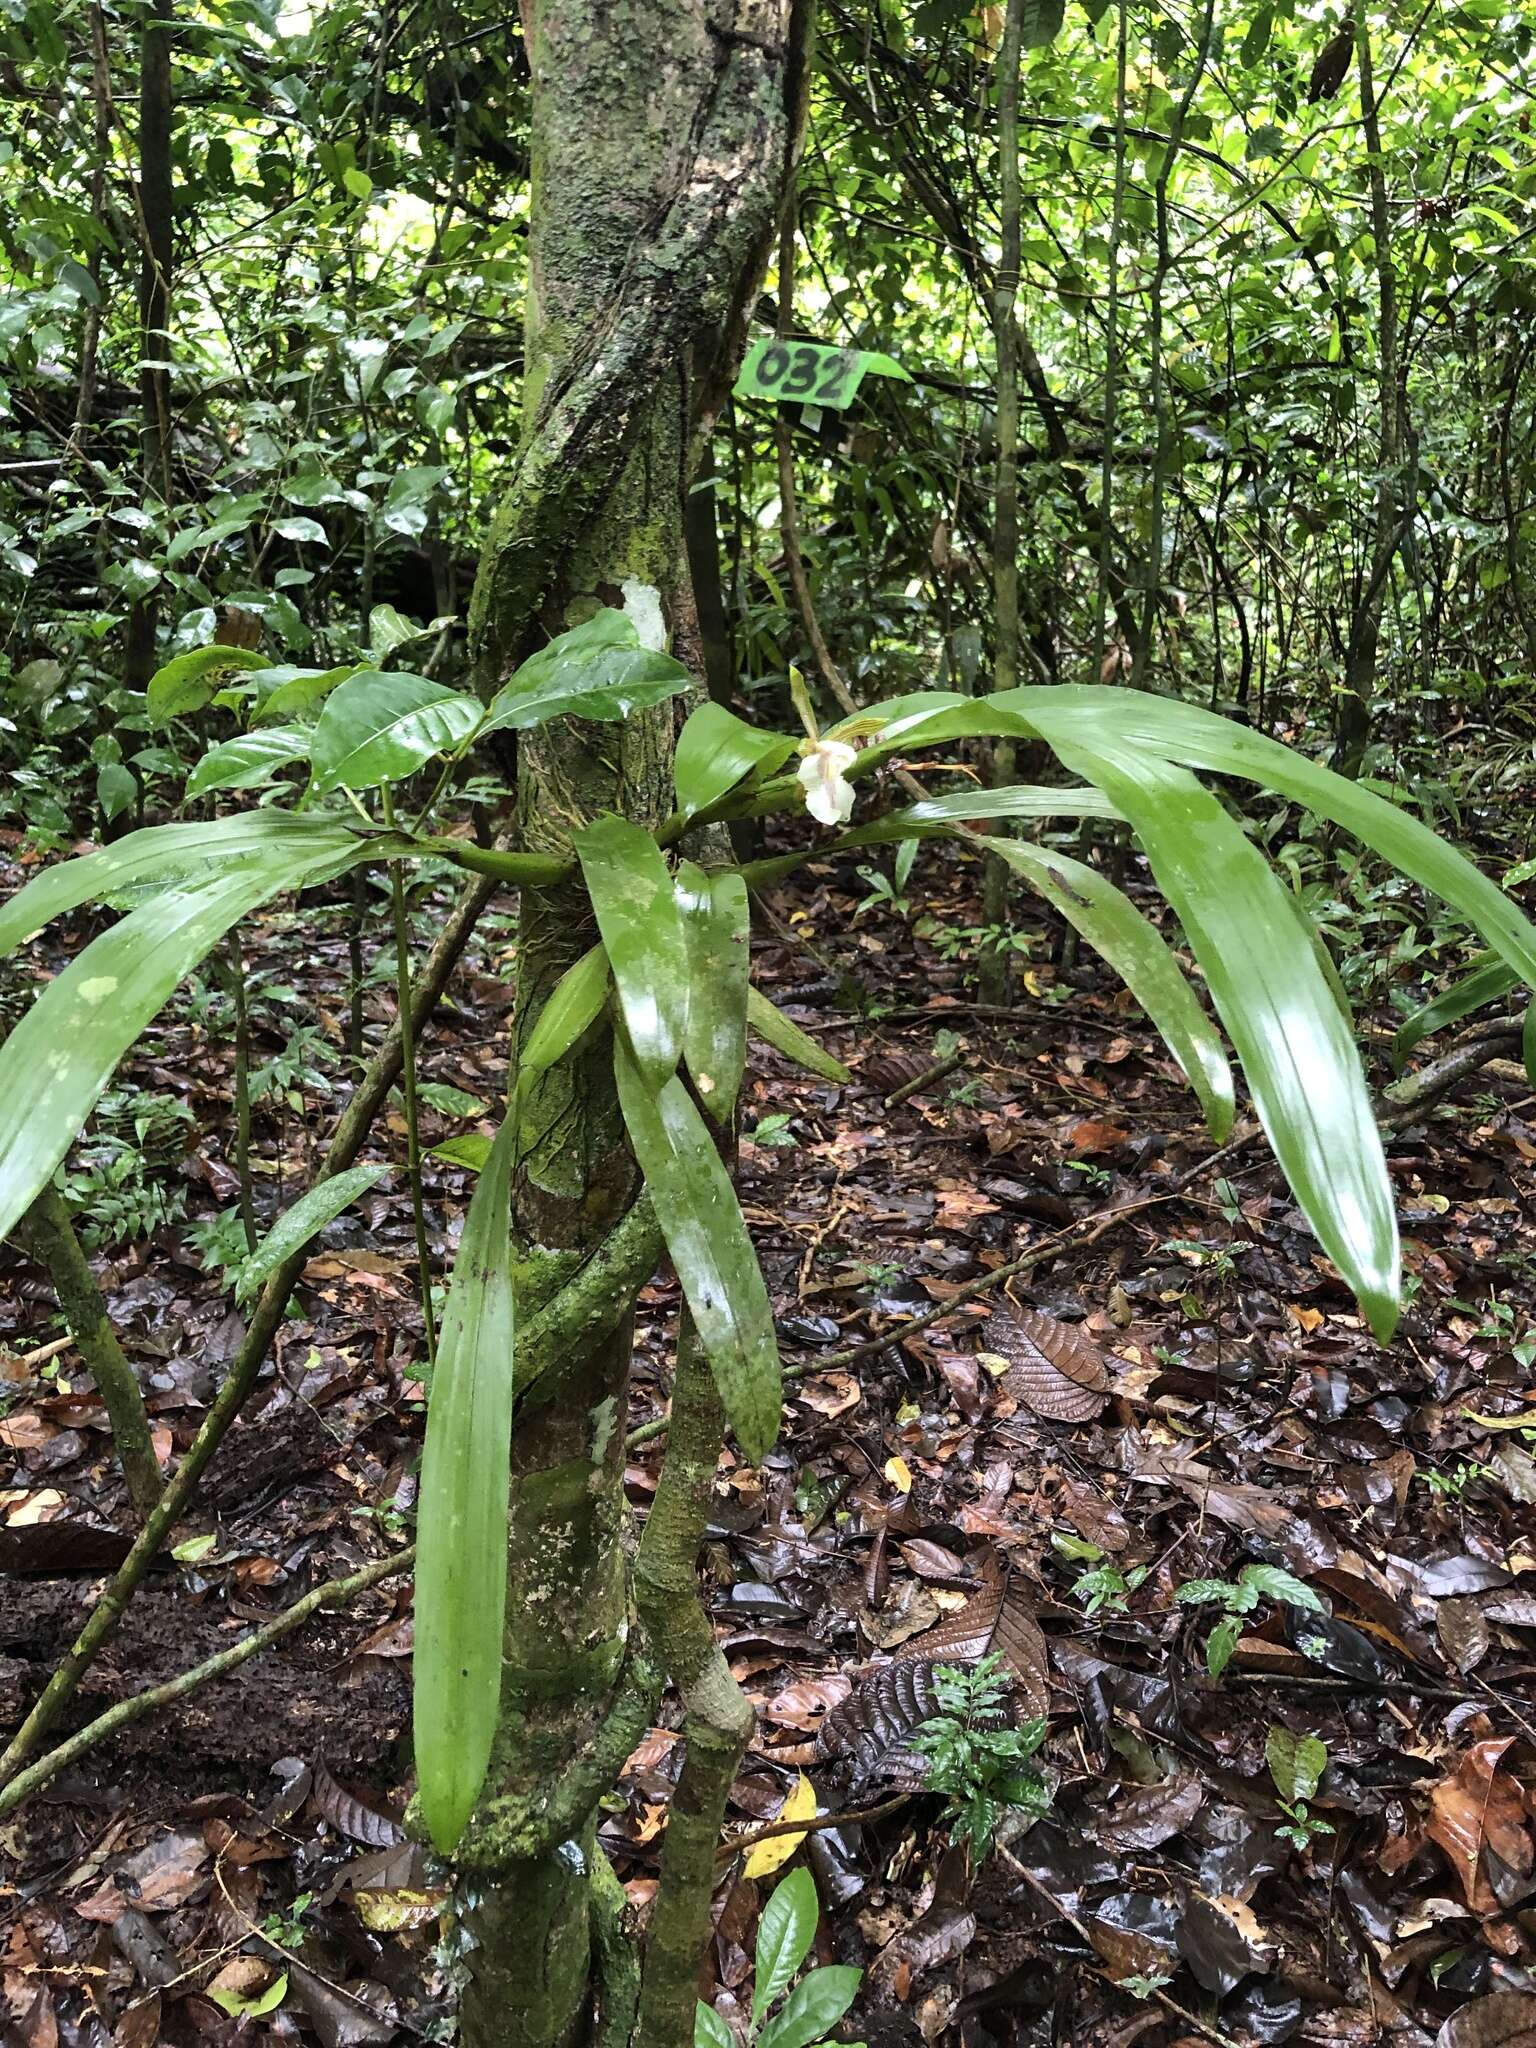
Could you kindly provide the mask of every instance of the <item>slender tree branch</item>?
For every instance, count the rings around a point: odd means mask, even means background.
[[[63,1198],[50,1183],[36,1198],[27,1217],[24,1234],[36,1256],[48,1269],[75,1344],[87,1364],[107,1412],[115,1449],[132,1502],[141,1517],[149,1516],[161,1494],[162,1480],[143,1397],[131,1365],[120,1346],[105,1303]]]

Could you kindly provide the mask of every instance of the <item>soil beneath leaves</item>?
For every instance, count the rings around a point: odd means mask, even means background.
[[[825,1907],[817,1955],[867,1972],[849,2029],[872,2044],[1378,2043],[1468,2048],[1536,2041],[1536,1100],[1513,1070],[1477,1074],[1390,1143],[1414,1298],[1391,1347],[1376,1345],[1255,1140],[1215,1157],[1172,1062],[1096,962],[1066,967],[1045,923],[1016,965],[1017,1007],[991,1015],[956,961],[865,896],[853,867],[823,862],[774,895],[758,981],[854,1072],[848,1087],[808,1078],[758,1046],[743,1108],[741,1195],[767,1270],[791,1384],[782,1439],[761,1470],[724,1458],[703,1571],[723,1645],[760,1718],[729,1812],[732,1837],[769,1823],[805,1774],[825,1814],[852,1815],[804,1844]],[[389,1581],[246,1667],[90,1753],[0,1830],[0,1974],[17,2043],[441,2039],[452,2007],[436,1959],[437,1876],[399,1826],[409,1788],[409,1588]],[[423,1415],[412,1223],[401,1174],[333,1224],[315,1251],[259,1398],[225,1443],[203,1501],[74,1702],[63,1730],[217,1652],[305,1592],[406,1540]],[[17,1260],[5,1275],[9,1357],[0,1408],[0,1720],[13,1727],[78,1628],[131,1526],[90,1379],[57,1335],[47,1278]],[[988,1654],[1013,1676],[1016,1718],[1043,1715],[1050,1812],[979,1862],[957,1850],[910,1741],[936,1700],[934,1670]],[[187,1445],[241,1336],[238,1315],[178,1222],[100,1253],[103,1284],[168,1458]],[[291,1198],[344,1090],[345,905],[318,922],[275,913],[253,928],[246,964],[292,991],[287,1009],[257,1008],[257,1059],[272,1059],[299,1015],[320,1029],[309,1072],[257,1110],[262,1220]],[[196,1221],[234,1202],[228,1047],[179,999],[129,1070],[138,1087],[189,1101],[198,1137],[164,1169]],[[490,1107],[502,1076],[511,928],[492,923],[423,1053],[424,1077]],[[647,1906],[678,1757],[671,1704],[631,1761],[602,1837],[638,1914]],[[727,2020],[750,2008],[755,1920],[778,1875],[745,1876],[741,1855],[724,1864],[706,1989]],[[676,1284],[664,1270],[643,1297],[632,1424],[664,1415]],[[975,922],[975,867],[924,853],[923,893],[936,938]],[[468,1196],[463,1171],[431,1161],[428,1225],[447,1262]],[[1327,1752],[1304,1801],[1276,1770],[1307,1736]],[[654,1439],[633,1450],[627,1492],[643,1515],[662,1453]],[[428,1142],[464,1135],[482,1116],[441,1095]],[[967,1284],[1046,1246],[1032,1269],[976,1296]],[[287,1994],[267,2016],[232,2017],[276,1982]],[[370,1036],[390,1015],[382,986],[365,995]],[[10,1014],[47,954],[6,985]],[[379,1144],[402,1152],[397,1106]]]

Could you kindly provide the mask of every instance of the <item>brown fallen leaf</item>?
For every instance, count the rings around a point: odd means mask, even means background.
[[[828,1711],[846,1698],[850,1690],[851,1681],[839,1674],[822,1679],[802,1681],[784,1689],[767,1702],[762,1710],[762,1718],[778,1726],[788,1727],[804,1732],[814,1732]]]
[[[860,1629],[873,1647],[882,1650],[893,1650],[908,1643],[922,1631],[929,1631],[939,1611],[933,1596],[920,1580],[908,1579],[901,1582],[894,1595],[877,1611],[869,1605],[862,1606],[855,1615]]]
[[[1474,2000],[1446,2021],[1436,2038],[1436,2048],[1536,2048],[1536,1998],[1527,1993],[1500,1991]]]
[[[1427,1833],[1443,1849],[1451,1863],[1469,1906],[1479,1914],[1493,1914],[1500,1906],[1481,1864],[1484,1845],[1517,1876],[1529,1876],[1536,1860],[1523,1797],[1515,1780],[1500,1772],[1499,1765],[1515,1738],[1495,1738],[1476,1743],[1466,1752],[1455,1771],[1438,1782],[1430,1791]]]
[[[1045,1714],[1050,1706],[1047,1646],[1021,1581],[1009,1577],[992,1558],[980,1586],[959,1610],[922,1635],[902,1645],[898,1659],[964,1663],[977,1661],[995,1651],[1023,1691],[1031,1715]]]
[[[317,1811],[336,1831],[373,1848],[394,1847],[405,1839],[404,1831],[397,1817],[367,1804],[335,1779],[322,1758],[317,1757],[313,1769],[311,1800]]]
[[[1111,1848],[1125,1850],[1144,1850],[1156,1848],[1188,1827],[1204,1804],[1205,1792],[1198,1779],[1192,1775],[1179,1775],[1158,1784],[1134,1788],[1110,1810],[1099,1817],[1094,1828],[1094,1839]]]
[[[1442,1650],[1456,1671],[1465,1673],[1475,1668],[1487,1654],[1491,1644],[1490,1629],[1480,1601],[1475,1595],[1440,1600],[1436,1609],[1436,1628]]]
[[[206,1866],[212,1854],[201,1830],[181,1830],[158,1836],[139,1851],[121,1860],[99,1888],[75,1908],[82,1918],[112,1924],[131,1906],[143,1912],[165,1911],[182,1905],[207,1886]]]
[[[1009,1368],[1002,1382],[1005,1392],[1046,1419],[1080,1423],[1094,1419],[1104,1407],[1110,1383],[1107,1367],[1099,1350],[1061,1322],[1032,1310],[997,1310],[982,1331],[983,1349],[1006,1359]]]

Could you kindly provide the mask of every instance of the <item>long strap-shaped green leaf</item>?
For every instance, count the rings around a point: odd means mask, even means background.
[[[271,896],[314,878],[318,857],[313,842],[296,851],[292,846],[255,862],[241,862],[194,888],[171,891],[148,900],[95,940],[40,995],[0,1049],[0,1238],[11,1231],[57,1168],[121,1059],[184,976],[238,920]],[[318,860],[320,872],[333,873],[341,856],[329,849]],[[346,858],[364,858],[369,843],[352,839]]]
[[[771,1308],[763,1279],[731,1182],[698,1109],[676,1075],[654,1090],[637,1062],[622,1025],[615,1031],[615,1070],[620,1101],[632,1146],[729,1419],[746,1456],[760,1462],[776,1438],[781,1410],[781,1373]]]
[[[439,1851],[451,1853],[469,1818],[485,1776],[498,1713],[507,1563],[506,1551],[515,1320],[510,1208],[511,1177],[518,1111],[513,1103],[478,1181],[465,1221],[446,1304],[431,1388],[419,1501],[415,1604],[414,1737],[423,1818]]]
[[[753,986],[748,992],[746,1018],[752,1033],[799,1066],[834,1083],[847,1084],[852,1080],[852,1072]]]
[[[271,1272],[301,1249],[348,1206],[393,1170],[389,1164],[375,1162],[352,1167],[318,1182],[284,1212],[236,1270],[236,1295],[242,1302],[252,1297]]]
[[[49,923],[85,903],[112,897],[139,884],[199,884],[226,866],[241,862],[342,859],[365,844],[354,827],[335,820],[269,810],[234,815],[213,821],[145,828],[97,852],[52,865],[0,907],[0,955],[6,954]]]
[[[1007,785],[996,788],[963,790],[919,802],[858,830],[856,837],[869,844],[878,836],[905,837],[912,833],[942,832],[957,824],[975,821],[1054,817],[1119,817],[1115,805],[1099,790],[1028,785]]]
[[[1022,715],[1060,754],[1062,744],[1115,739],[1193,768],[1236,775],[1282,793],[1347,830],[1422,885],[1462,912],[1529,985],[1536,989],[1536,929],[1507,894],[1446,841],[1411,814],[1354,781],[1265,736],[1192,705],[1136,691],[1089,686],[1063,686],[1059,689],[1027,688],[1005,693],[1002,710]]]
[[[991,842],[994,851],[1032,887],[1048,899],[1126,983],[1173,1053],[1197,1095],[1213,1138],[1220,1144],[1229,1134],[1235,1113],[1233,1079],[1221,1041],[1180,966],[1158,932],[1122,891],[1094,868],[1057,852],[1023,841],[999,839]]]
[[[1144,692],[1094,685],[1027,686],[976,700],[945,692],[918,693],[881,706],[886,722],[876,742],[862,752],[849,774],[864,775],[890,756],[964,735],[1042,736],[1065,761],[1064,748],[1123,740],[1142,753],[1212,772],[1232,774],[1283,794],[1338,824],[1465,915],[1526,983],[1536,989],[1536,929],[1507,895],[1448,842],[1408,812],[1366,787],[1249,728],[1193,705]]]
[[[1400,1074],[1410,1053],[1424,1039],[1505,996],[1520,983],[1520,974],[1503,959],[1485,955],[1466,975],[1407,1018],[1394,1037],[1389,1058],[1394,1074]]]
[[[575,836],[574,842],[612,971],[634,1055],[653,1089],[675,1071],[680,1054],[687,1007],[688,962],[683,927],[665,858],[651,835],[639,826],[612,815],[601,817]]]
[[[1301,941],[1281,883],[1235,821],[1190,772],[1126,744],[1068,745],[1051,739],[1067,766],[1105,789],[1135,826],[1159,884],[1179,916],[1244,1069],[1258,1115],[1300,1205],[1329,1256],[1355,1292],[1380,1338],[1390,1337],[1399,1311],[1399,1244],[1391,1188],[1355,1045],[1310,948]]]
[[[714,1122],[724,1128],[732,1118],[745,1068],[750,939],[748,894],[744,878],[732,871],[709,872],[685,860],[677,870],[676,898],[685,936],[688,965],[683,1050],[693,1084]]]

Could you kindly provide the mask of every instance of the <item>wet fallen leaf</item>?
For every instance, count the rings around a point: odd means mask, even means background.
[[[1436,2048],[1536,2048],[1536,1996],[1517,1992],[1496,1992],[1471,2002],[1445,2022],[1436,2039]]]
[[[1105,1404],[1111,1380],[1101,1352],[1065,1324],[1031,1310],[997,1310],[989,1320],[982,1335],[987,1350],[1008,1360],[1010,1366],[1003,1383],[1006,1392],[1041,1416],[1057,1421],[1080,1422],[1095,1419]]]
[[[1500,1766],[1514,1738],[1495,1738],[1476,1743],[1466,1752],[1455,1771],[1440,1780],[1430,1791],[1427,1833],[1446,1853],[1469,1906],[1479,1913],[1492,1913],[1500,1906],[1482,1866],[1484,1845],[1510,1870],[1522,1877],[1529,1876],[1536,1860],[1523,1797],[1517,1784]]]
[[[744,1878],[752,1880],[771,1875],[790,1859],[806,1838],[804,1832],[791,1832],[759,1842],[748,1853],[742,1869]],[[810,1820],[816,1816],[818,1809],[817,1794],[810,1780],[801,1772],[776,1818],[782,1821]]]

